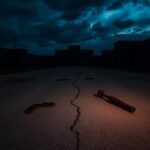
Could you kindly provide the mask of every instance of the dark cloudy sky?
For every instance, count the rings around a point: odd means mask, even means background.
[[[55,48],[63,48],[70,44],[81,44],[83,48],[93,48],[97,54],[103,49],[112,48],[112,44],[115,40],[124,39],[142,39],[150,37],[150,0],[0,0],[0,46],[7,47],[12,47],[12,42],[13,36],[16,35],[18,47],[28,48],[30,53],[39,54],[53,54]]]

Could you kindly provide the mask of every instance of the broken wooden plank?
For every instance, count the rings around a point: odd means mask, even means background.
[[[103,90],[98,90],[96,95],[94,96],[100,97],[107,101],[108,102],[117,106],[131,113],[135,112],[136,108],[124,102],[118,98],[114,97],[115,96],[106,95]]]
[[[24,113],[29,114],[33,112],[33,110],[37,109],[39,107],[54,107],[55,105],[55,103],[53,102],[43,102],[45,103],[37,104],[33,104],[25,109],[24,112]]]

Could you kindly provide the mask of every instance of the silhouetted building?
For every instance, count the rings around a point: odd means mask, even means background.
[[[19,48],[15,49],[1,48],[0,49],[0,66],[5,67],[12,67],[10,66],[16,67],[25,66],[27,61],[27,51],[28,50]]]
[[[115,43],[114,46],[114,56],[115,64],[119,67],[124,67],[128,68],[129,67],[135,67],[137,64],[138,54],[138,50],[137,50],[139,46],[139,42],[135,41],[119,41]]]
[[[58,62],[59,63],[63,65],[87,65],[92,63],[93,55],[93,50],[89,49],[81,49],[79,45],[73,45],[69,46],[69,49],[65,49],[57,50],[55,51],[56,57],[56,58]]]
[[[115,64],[117,67],[134,68],[140,68],[145,67],[146,69],[149,65],[150,67],[150,40],[148,39],[149,40],[139,41],[119,41],[115,43],[114,44],[114,60]]]
[[[138,60],[139,62],[139,66],[142,68],[148,68],[149,70],[150,66],[150,39],[146,39],[148,40],[144,40],[141,44],[141,47],[140,47],[138,52],[139,56]]]
[[[104,50],[102,51],[101,52],[101,65],[104,67],[112,67],[113,65],[113,50]]]
[[[55,61],[55,56],[42,56],[38,55],[28,54],[28,65],[31,66],[54,66],[56,62]]]

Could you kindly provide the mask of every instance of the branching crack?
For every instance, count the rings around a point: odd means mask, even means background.
[[[72,82],[73,88],[74,86],[77,90],[77,93],[74,98],[74,100],[73,98],[70,102],[70,104],[76,108],[76,117],[73,123],[70,127],[70,131],[74,133],[76,140],[76,150],[79,150],[80,146],[80,140],[79,135],[80,137],[80,132],[76,130],[75,129],[76,126],[80,118],[81,113],[80,110],[80,105],[79,107],[76,103],[75,105],[75,102],[78,98],[80,94],[80,89],[76,83],[74,82],[76,81]]]

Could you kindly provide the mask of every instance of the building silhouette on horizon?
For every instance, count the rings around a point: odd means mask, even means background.
[[[93,55],[94,57],[93,50],[89,49],[82,49],[81,50],[80,45],[70,45],[68,49],[58,49],[55,51],[55,55],[56,59],[58,62],[59,63],[62,65],[88,65],[92,63]]]
[[[146,39],[148,40],[138,41],[119,41],[114,43],[113,56],[114,63],[116,67],[134,68],[140,68],[144,67],[145,68],[150,67],[150,39]]]
[[[114,43],[114,48],[111,50],[102,50],[100,55],[95,56],[93,50],[91,49],[83,49],[78,45],[71,45],[66,49],[56,49],[55,52],[55,56],[41,56],[37,55],[29,54],[26,49],[18,48],[0,48],[0,67],[14,67],[35,66],[45,66],[50,67],[57,66],[61,66],[65,65],[70,66],[89,66],[113,68],[118,68],[134,70],[149,70],[150,66],[150,39],[145,39],[147,40],[139,41],[132,41],[128,40],[124,41],[118,41]]]
[[[101,58],[100,59],[102,68],[103,67],[113,67],[113,50],[102,50],[101,53]]]
[[[0,47],[0,66],[3,67],[12,67],[17,66],[19,67],[26,66],[27,62],[27,60],[28,54],[26,49],[20,48],[4,48]]]

